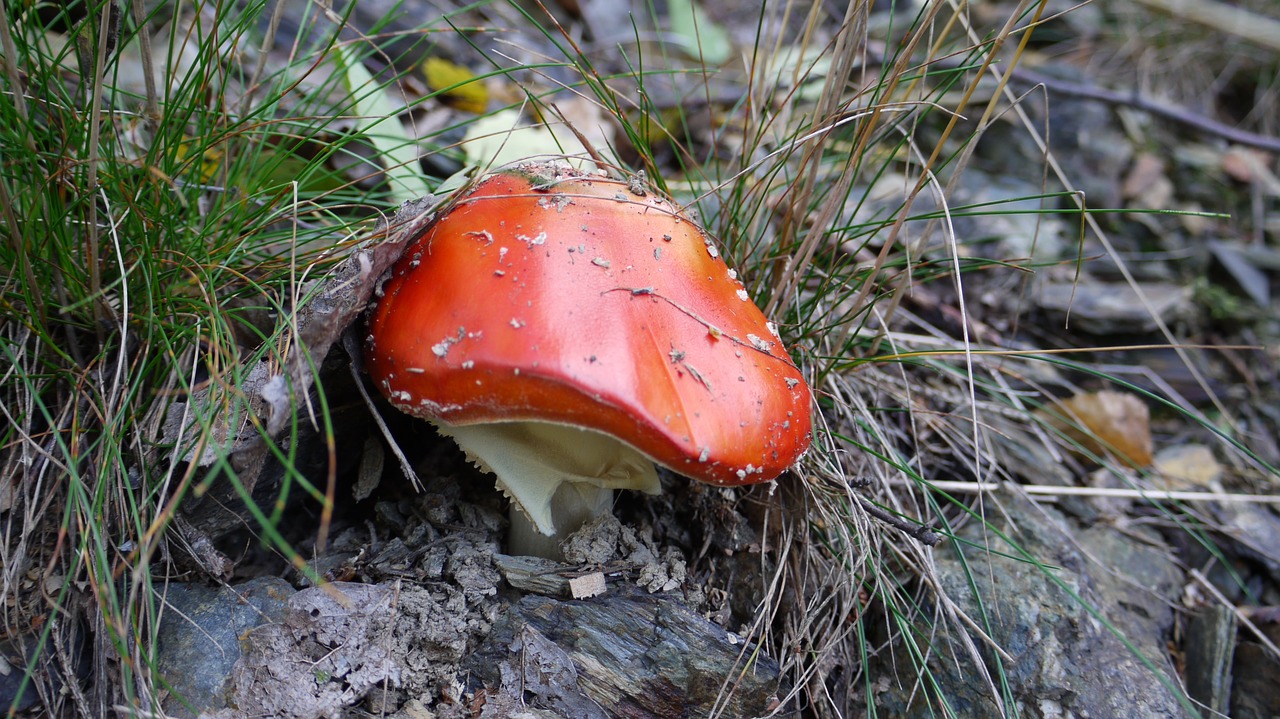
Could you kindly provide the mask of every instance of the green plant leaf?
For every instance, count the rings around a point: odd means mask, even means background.
[[[671,27],[671,31],[682,43],[691,57],[701,59],[706,65],[720,65],[728,61],[732,55],[733,45],[728,33],[723,27],[715,23],[691,0],[671,0],[668,4]]]
[[[341,45],[334,48],[334,56],[337,60],[344,85],[352,97],[357,116],[357,126],[373,145],[383,159],[387,178],[393,198],[400,203],[432,194],[427,179],[419,169],[417,143],[405,130],[398,118],[399,109],[389,101],[384,90],[364,67],[352,46]]]

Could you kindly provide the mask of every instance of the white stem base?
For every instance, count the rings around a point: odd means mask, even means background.
[[[509,511],[510,528],[507,543],[507,551],[514,555],[535,556],[560,561],[565,558],[559,544],[591,520],[610,511],[613,499],[613,490],[582,483],[564,483],[559,486],[552,498],[550,510],[556,533],[549,536],[542,533],[525,513],[513,502]]]

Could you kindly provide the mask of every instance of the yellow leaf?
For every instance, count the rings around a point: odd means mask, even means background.
[[[1217,461],[1210,447],[1199,444],[1187,444],[1164,448],[1153,458],[1157,484],[1165,489],[1180,490],[1190,490],[1215,487],[1222,475],[1225,468]]]
[[[202,141],[190,136],[184,136],[184,140],[175,147],[174,154],[179,161],[187,161],[192,154],[199,153],[200,157],[198,164],[194,168],[201,184],[206,184],[212,181],[218,173],[225,155],[225,151],[217,145],[206,146],[201,144]]]
[[[488,92],[483,83],[477,80],[472,72],[467,68],[438,57],[428,57],[423,64],[422,69],[429,88],[437,93],[441,101],[457,109],[478,114],[484,113],[488,103]]]

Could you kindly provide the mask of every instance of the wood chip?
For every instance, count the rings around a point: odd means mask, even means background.
[[[584,599],[604,594],[606,590],[606,584],[604,574],[600,572],[593,573],[570,579],[569,583],[571,596],[575,599]]]

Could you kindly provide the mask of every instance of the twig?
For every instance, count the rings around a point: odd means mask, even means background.
[[[1131,107],[1155,116],[1181,124],[1209,134],[1216,135],[1230,142],[1273,152],[1280,152],[1280,138],[1251,132],[1219,122],[1185,108],[1161,103],[1142,97],[1135,92],[1127,93],[1110,90],[1094,86],[1057,79],[1031,70],[1016,67],[1010,74],[1010,80],[1026,84],[1041,85],[1051,93],[1095,100],[1117,106]]]
[[[363,367],[362,354],[359,343],[352,329],[348,329],[342,336],[342,343],[351,360],[350,370],[355,384],[364,401],[374,421],[400,465],[405,477],[409,479],[416,491],[423,492],[423,485],[412,464],[399,446],[365,386],[362,375]]]
[[[1161,103],[1143,97],[1134,92],[1122,92],[1056,78],[1019,66],[1006,73],[1009,81],[1025,85],[1040,85],[1051,93],[1094,100],[1112,105],[1134,108],[1160,118],[1220,137],[1232,143],[1280,153],[1280,138],[1251,132],[1222,123],[1185,108]],[[929,66],[936,69],[958,69],[967,60],[957,57],[935,59]],[[873,59],[882,56],[883,46],[872,46],[868,58]],[[1000,65],[1001,71],[1007,71],[1007,67]],[[1149,2],[1157,0],[1143,0]]]
[[[856,495],[861,507],[870,515],[889,525],[928,546],[935,546],[940,543],[942,536],[931,527],[923,524],[914,524],[902,519],[879,507],[861,495]]]

